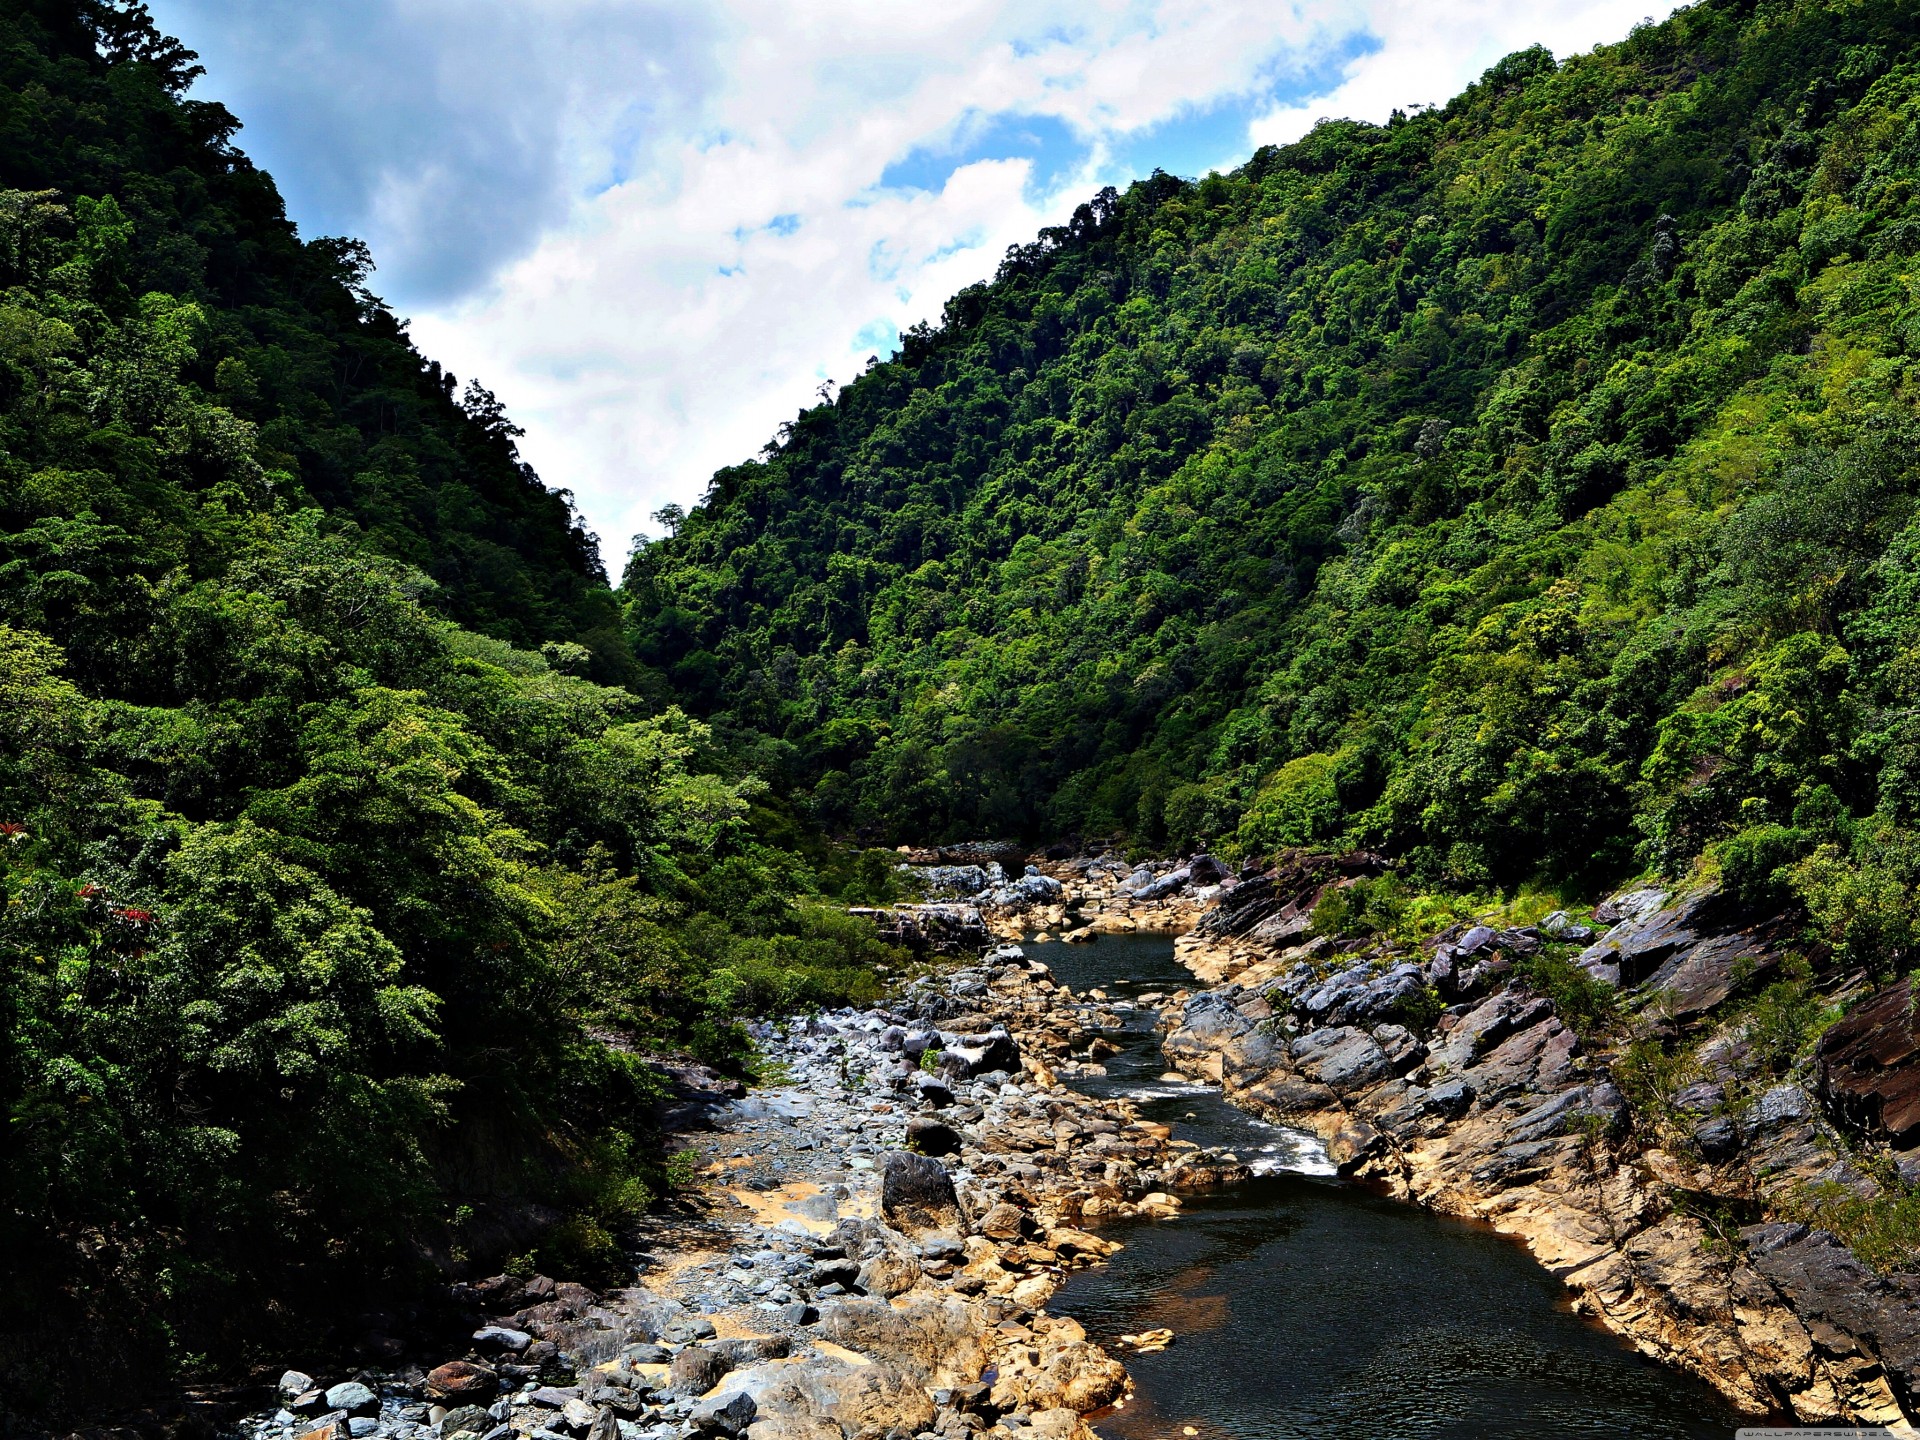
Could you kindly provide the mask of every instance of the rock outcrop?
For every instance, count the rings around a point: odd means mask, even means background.
[[[1411,954],[1388,947],[1346,959],[1306,947],[1236,943],[1229,963],[1238,983],[1192,996],[1165,1041],[1166,1052],[1184,1072],[1221,1084],[1228,1099],[1267,1118],[1317,1131],[1342,1172],[1439,1211],[1482,1219],[1525,1240],[1539,1261],[1577,1293],[1577,1303],[1657,1358],[1704,1377],[1747,1410],[1888,1425],[1904,1435],[1920,1404],[1914,1359],[1920,1324],[1920,1277],[1877,1273],[1830,1233],[1788,1217],[1818,1210],[1822,1197],[1897,1200],[1906,1187],[1859,1147],[1866,1131],[1909,1144],[1920,1127],[1920,1044],[1904,982],[1877,995],[1826,1036],[1815,1073],[1770,1050],[1748,1000],[1780,977],[1788,958],[1784,922],[1748,923],[1712,891],[1674,898],[1659,890],[1623,894],[1595,915],[1610,927],[1597,942],[1568,916],[1521,931],[1457,925]],[[1216,937],[1299,915],[1308,885],[1340,883],[1306,869],[1256,891],[1261,915],[1247,901],[1208,931]],[[1616,1017],[1595,1016],[1594,999],[1563,1017],[1545,971],[1515,967],[1545,953],[1574,961],[1598,994],[1622,993]],[[1845,994],[1851,979],[1832,975],[1769,996],[1776,1006]]]

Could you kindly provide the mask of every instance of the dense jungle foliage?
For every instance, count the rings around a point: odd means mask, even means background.
[[[1372,125],[1339,120],[1196,184],[1161,175],[1083,206],[826,403],[801,414],[756,461],[723,471],[671,538],[636,552],[624,577],[636,653],[824,824],[893,839],[986,833],[1127,835],[1138,848],[1367,844],[1398,858],[1413,885],[1593,889],[1642,867],[1718,866],[1759,901],[1797,890],[1834,941],[1886,959],[1909,945],[1920,856],[1920,569],[1915,368],[1920,336],[1920,11],[1897,0],[1708,0],[1588,55],[1512,54],[1450,104]]]
[[[388,1308],[447,1265],[541,1247],[541,1260],[589,1274],[658,1176],[646,1135],[660,1083],[640,1053],[688,1053],[737,1071],[749,1058],[739,1014],[874,994],[883,951],[871,927],[812,900],[824,883],[798,854],[763,843],[762,783],[722,764],[703,723],[598,680],[638,679],[591,538],[514,454],[513,431],[484,391],[455,389],[363,286],[365,254],[346,242],[298,240],[269,181],[231,147],[232,118],[182,96],[194,58],[154,32],[140,5],[46,1],[0,13],[0,1061],[7,1130],[0,1185],[0,1426],[134,1404],[160,1383],[311,1348],[329,1325],[353,1342],[370,1292]]]

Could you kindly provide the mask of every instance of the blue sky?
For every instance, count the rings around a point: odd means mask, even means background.
[[[1561,53],[1620,37],[1647,12],[1644,0],[1071,0],[946,0],[939,8],[896,0],[326,0],[150,0],[157,21],[200,52],[209,72],[195,94],[224,101],[244,123],[239,143],[276,178],[304,234],[358,234],[373,246],[382,291],[432,356],[496,389],[528,432],[522,447],[550,484],[573,489],[615,567],[653,508],[696,500],[714,469],[749,456],[828,379],[844,381],[962,286],[989,275],[1006,247],[1063,218],[1094,189],[1163,169],[1191,176],[1241,163],[1258,143],[1294,139],[1323,114],[1383,119],[1392,106],[1443,101],[1501,55],[1537,40]]]

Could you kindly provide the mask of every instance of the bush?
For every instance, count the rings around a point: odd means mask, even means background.
[[[1584,1040],[1592,1041],[1613,1033],[1621,1021],[1620,993],[1565,957],[1546,951],[1518,958],[1515,963],[1516,978],[1535,992],[1551,1001],[1562,1021]]]

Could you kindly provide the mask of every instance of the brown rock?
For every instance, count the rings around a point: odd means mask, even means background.
[[[1024,1232],[1027,1224],[1027,1215],[1017,1207],[1005,1202],[1001,1202],[994,1205],[981,1220],[980,1232],[995,1240],[1008,1241],[1019,1239]]]
[[[486,1366],[466,1361],[451,1361],[436,1368],[427,1376],[426,1389],[429,1396],[442,1401],[464,1402],[491,1398],[498,1392],[498,1379],[494,1371]]]
[[[1915,1007],[1911,982],[1903,977],[1874,994],[1827,1031],[1820,1043],[1820,1090],[1833,1111],[1858,1129],[1883,1130],[1896,1145],[1907,1146],[1920,1139],[1920,1007]]]

